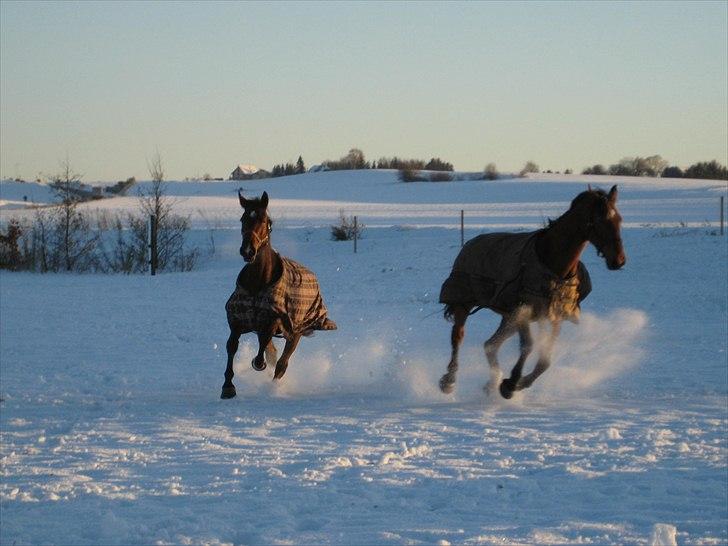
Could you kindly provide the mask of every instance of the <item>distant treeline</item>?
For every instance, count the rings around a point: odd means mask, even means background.
[[[645,157],[632,157],[624,158],[617,163],[611,165],[607,168],[600,164],[585,168],[581,174],[594,175],[606,175],[629,176],[675,178],[707,179],[728,180],[728,169],[715,160],[696,163],[683,170],[678,166],[669,166],[669,162],[665,160],[659,155]]]
[[[378,160],[367,161],[364,152],[357,148],[352,148],[347,154],[336,160],[327,160],[311,169],[317,171],[371,169],[393,169],[399,171],[399,179],[405,182],[422,181],[443,181],[454,180],[453,176],[445,173],[451,173],[455,170],[453,164],[438,157],[434,157],[427,161],[423,159],[408,159],[397,157],[382,157]],[[728,169],[716,160],[695,163],[684,170],[678,166],[672,165],[659,155],[644,157],[627,157],[607,167],[600,164],[585,168],[581,174],[677,178],[728,179]],[[296,164],[288,163],[276,165],[268,176],[285,176],[305,173],[306,169],[301,156]],[[482,172],[482,179],[495,180],[501,177],[494,163],[488,163]],[[529,160],[520,171],[520,176],[541,172],[537,164]],[[420,171],[435,171],[429,175],[420,174]],[[566,169],[563,174],[572,174],[571,169]],[[550,169],[544,173],[553,173]]]
[[[454,168],[452,164],[439,158],[432,158],[428,161],[420,159],[407,159],[399,158],[395,156],[391,158],[383,157],[377,160],[371,162],[367,161],[363,152],[357,148],[353,148],[344,156],[337,160],[327,160],[322,163],[323,170],[344,170],[367,169],[392,169],[401,170],[405,169],[453,172]]]

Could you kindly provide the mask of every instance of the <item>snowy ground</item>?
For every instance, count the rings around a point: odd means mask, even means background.
[[[628,264],[623,271],[609,272],[591,247],[583,255],[594,285],[579,326],[565,325],[551,369],[529,390],[510,401],[486,398],[481,389],[488,376],[481,344],[497,326],[497,316],[484,311],[469,320],[456,393],[446,397],[436,387],[449,357],[449,329],[436,298],[459,247],[459,210],[466,209],[467,237],[496,229],[532,229],[563,210],[590,177],[517,181],[400,184],[391,173],[325,173],[243,184],[251,196],[267,189],[272,199],[274,247],[316,271],[337,330],[303,340],[282,383],[272,384],[272,372],[253,372],[249,364],[256,347],[251,336],[244,337],[236,362],[237,399],[220,401],[227,332],[223,307],[239,270],[239,210],[234,183],[171,184],[180,209],[193,216],[194,238],[205,245],[212,235],[216,249],[193,273],[138,276],[0,274],[0,544],[16,544],[671,544],[674,530],[678,544],[724,544],[728,542],[727,238],[715,235],[719,196],[727,191],[723,182],[618,179]],[[369,226],[354,255],[350,244],[329,241],[328,227],[342,208]],[[135,207],[131,197],[83,205],[116,210]],[[6,185],[2,220],[19,212]],[[515,361],[515,341],[504,348],[503,364]]]

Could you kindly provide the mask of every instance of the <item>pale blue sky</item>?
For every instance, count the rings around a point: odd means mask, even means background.
[[[625,156],[659,154],[678,166],[712,158],[728,162],[728,2],[544,2],[505,3],[411,2],[139,3],[85,2],[38,3],[1,1],[0,11],[0,175],[29,177],[57,172],[65,154],[86,181],[148,177],[146,162],[158,149],[170,179],[203,174],[227,177],[237,163],[252,163],[264,168],[302,156],[308,165],[344,155],[351,147],[361,147],[369,160],[385,156],[428,158],[438,155],[462,170],[479,170],[492,161],[502,170],[517,170],[529,159],[546,169],[579,169],[595,163],[613,163]]]

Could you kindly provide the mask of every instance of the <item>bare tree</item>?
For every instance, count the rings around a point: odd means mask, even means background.
[[[55,224],[57,243],[56,247],[59,252],[63,267],[67,272],[78,268],[80,260],[89,254],[95,243],[94,237],[91,235],[87,219],[77,210],[78,205],[84,198],[80,182],[83,175],[76,173],[72,167],[67,155],[65,160],[61,162],[61,172],[51,177],[51,185],[61,201],[58,207]]]
[[[153,157],[147,161],[148,170],[151,178],[151,186],[147,189],[140,189],[141,207],[143,212],[148,215],[152,215],[156,218],[157,226],[167,218],[171,212],[174,203],[166,194],[166,185],[164,181],[164,169],[161,157],[158,150]]]
[[[185,246],[186,234],[190,227],[189,219],[173,213],[175,201],[167,195],[167,189],[164,180],[164,169],[161,157],[158,151],[147,163],[151,179],[151,184],[147,190],[141,189],[140,194],[140,205],[144,216],[152,216],[151,228],[154,239],[152,243],[152,259],[156,268],[162,270],[170,268],[184,271],[192,269],[195,265],[198,253],[196,249],[186,253]]]

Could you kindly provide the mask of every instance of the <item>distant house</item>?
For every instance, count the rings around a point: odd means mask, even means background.
[[[237,166],[230,176],[230,180],[247,180],[255,178],[260,169],[253,165],[246,164],[242,164]]]

